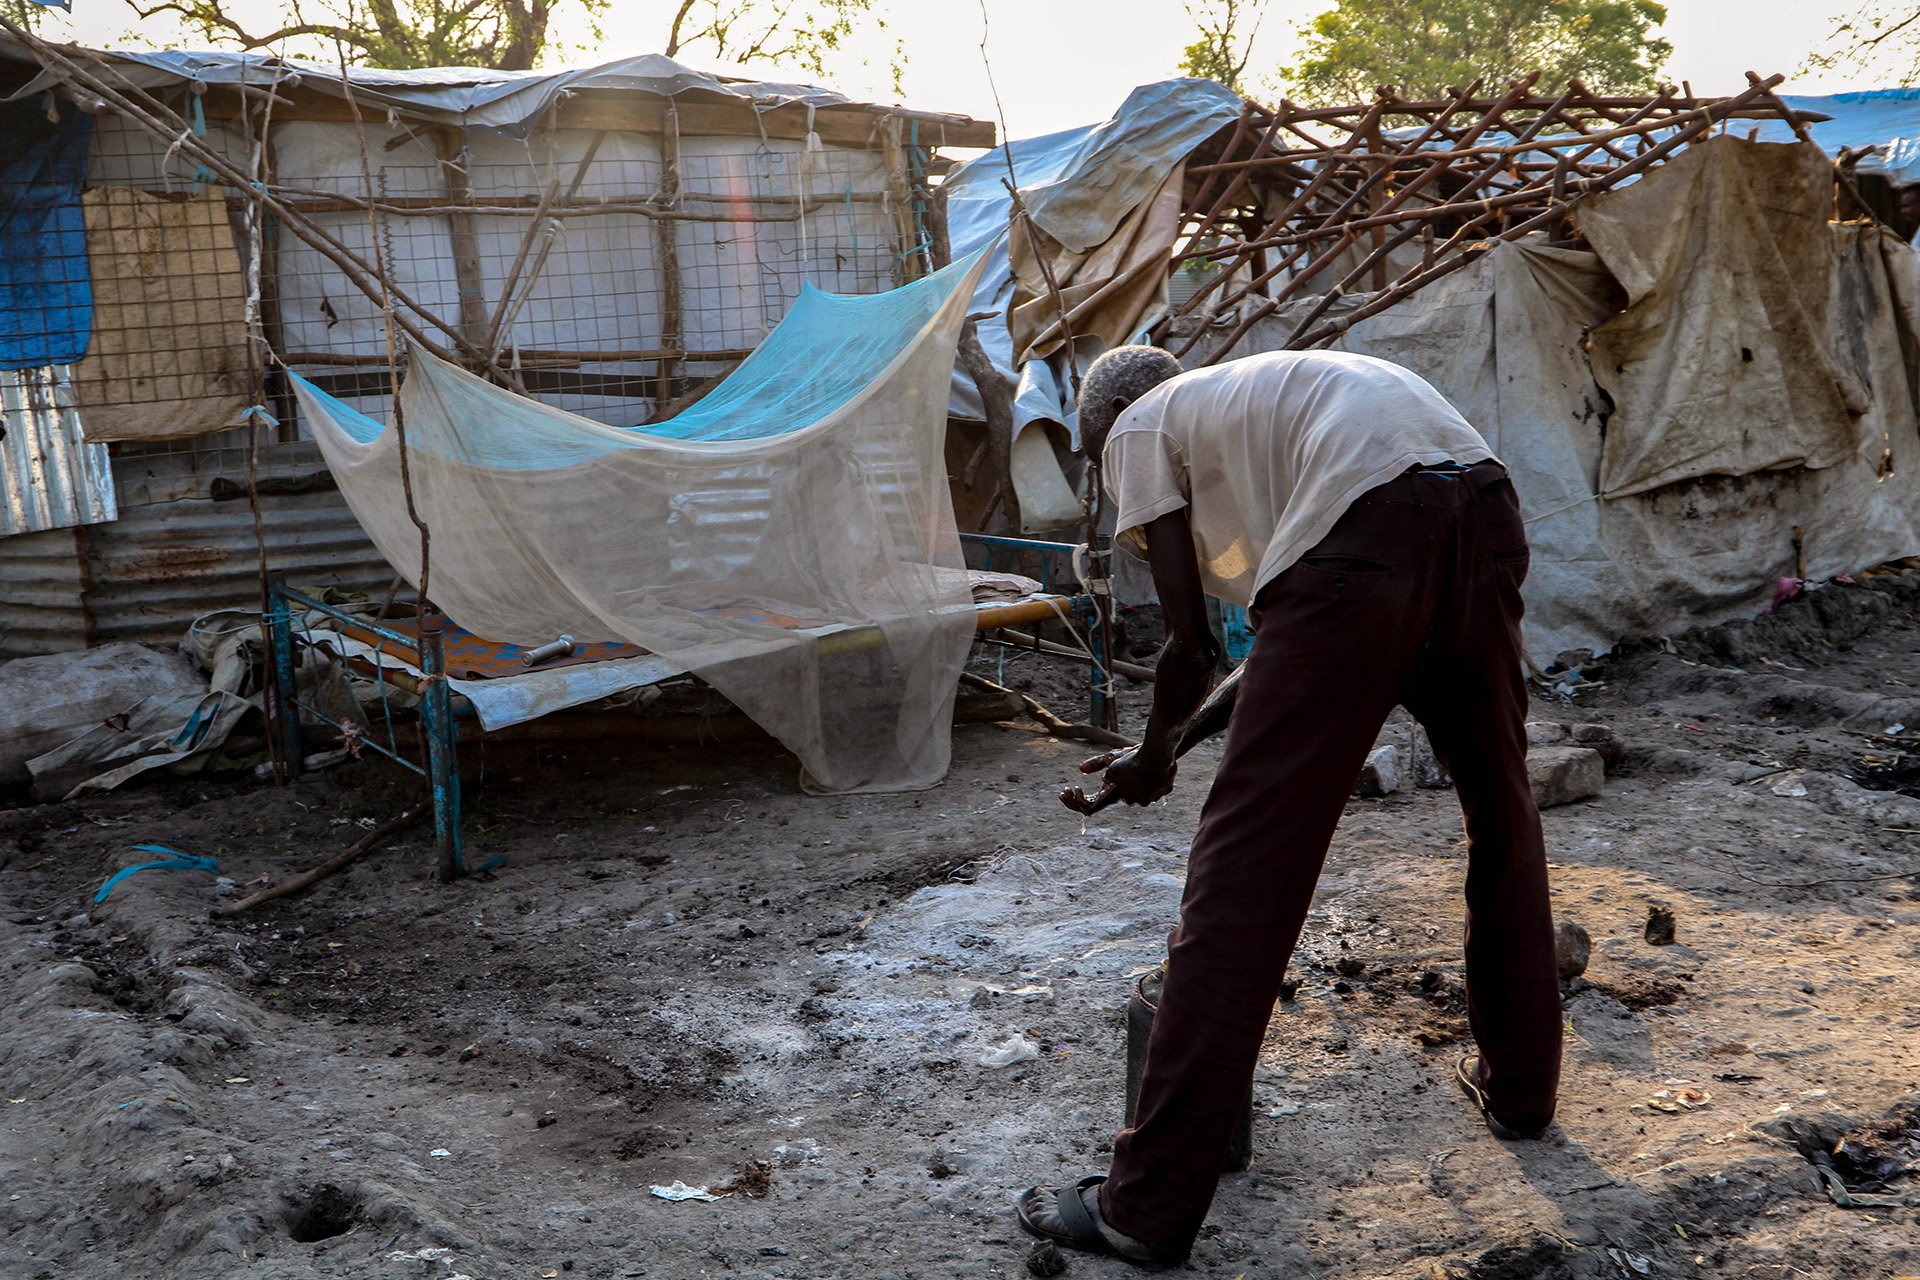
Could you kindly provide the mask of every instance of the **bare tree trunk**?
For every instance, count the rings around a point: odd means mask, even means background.
[[[503,41],[495,62],[496,69],[506,70],[531,70],[545,41],[549,15],[547,0],[532,0],[531,5],[515,0],[507,0],[503,7],[505,32]]]

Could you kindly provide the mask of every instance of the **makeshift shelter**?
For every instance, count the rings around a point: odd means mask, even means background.
[[[1245,103],[1227,127],[1165,132],[1161,182],[1108,183],[1101,163],[1041,165],[1041,156],[1085,154],[1077,139],[1114,133],[1127,113],[1093,130],[1009,146],[1037,235],[1013,240],[1012,253],[1045,258],[1069,282],[1080,262],[1139,258],[1151,206],[1181,170],[1177,232],[1154,236],[1170,285],[1130,314],[1189,365],[1280,349],[1331,346],[1393,358],[1428,377],[1486,432],[1515,471],[1535,545],[1529,624],[1529,654],[1543,666],[1565,650],[1604,651],[1625,636],[1720,620],[1762,608],[1780,577],[1825,576],[1920,552],[1915,483],[1915,256],[1866,212],[1853,180],[1874,158],[1835,167],[1912,103],[1911,95],[1872,95],[1877,116],[1864,126],[1851,99],[1785,99],[1759,76],[1729,99],[1601,97],[1576,84],[1549,98],[1523,80],[1494,95],[1469,85],[1443,101],[1412,102],[1385,91],[1370,103],[1317,108]],[[1058,349],[1058,307],[1036,290],[1019,300],[1003,285],[1015,333],[1004,357],[1030,394],[1039,357]],[[1062,196],[1102,212],[1105,241],[1059,235],[1039,212]],[[1093,336],[1082,360],[1119,337],[1082,298],[1067,297],[1068,326]],[[1137,279],[1115,270],[1088,297],[1129,297]],[[1882,149],[1894,170],[1904,152],[1898,141]],[[1034,151],[1032,192],[1018,161]],[[1140,94],[1180,100],[1163,85]]]
[[[1185,157],[1204,141],[1239,118],[1243,100],[1213,80],[1180,79],[1137,88],[1108,120],[1095,125],[1001,145],[949,173],[940,188],[953,254],[990,251],[973,304],[981,350],[1013,383],[1007,478],[1026,531],[1072,526],[1083,517],[1071,480],[1073,452],[1078,448],[1069,361],[1030,239],[1023,231],[1009,244],[1005,238],[1014,219],[1010,185],[1017,185],[1040,236],[1082,255],[1056,279],[1067,299],[1077,355],[1083,365],[1108,347],[1128,340],[1164,313]],[[973,374],[956,366],[951,415],[964,423],[987,423],[989,412]],[[953,470],[963,476],[976,475],[987,442],[977,429],[964,431]],[[979,525],[992,496],[981,496],[971,505]]]
[[[956,251],[1011,223],[1006,260],[992,263],[975,304],[983,351],[1015,385],[1003,468],[959,502],[979,522],[993,515],[995,485],[1013,490],[1025,528],[1054,527],[1077,518],[1069,363],[1084,365],[1108,347],[1149,336],[1184,358],[1196,350],[1231,351],[1250,326],[1300,296],[1314,297],[1295,345],[1323,343],[1356,318],[1355,306],[1378,311],[1456,269],[1489,241],[1561,226],[1574,201],[1633,179],[1699,139],[1731,126],[1801,128],[1819,116],[1793,112],[1757,77],[1745,93],[1726,99],[1602,97],[1577,86],[1551,98],[1532,93],[1530,78],[1485,96],[1477,83],[1442,101],[1414,102],[1384,91],[1371,103],[1331,107],[1261,106],[1206,80],[1174,80],[1137,89],[1110,119],[1090,127],[1006,144],[954,171],[943,186],[950,235]],[[956,372],[955,418],[991,419],[974,377]],[[985,446],[975,430],[953,459],[962,479],[977,477]],[[1018,185],[1023,217],[1014,208],[1008,185]]]
[[[1534,234],[1492,245],[1428,288],[1342,327],[1327,345],[1396,360],[1431,380],[1485,435],[1516,476],[1533,549],[1527,630],[1529,654],[1541,666],[1568,650],[1605,651],[1622,638],[1751,615],[1766,604],[1780,578],[1824,578],[1920,553],[1920,362],[1920,257],[1874,220],[1835,221],[1832,160],[1810,143],[1759,143],[1719,136],[1695,145],[1633,184],[1583,202],[1575,212],[1579,248]],[[1284,348],[1315,301],[1305,299],[1252,324],[1233,355]]]
[[[930,271],[920,195],[935,146],[990,146],[992,128],[961,117],[850,102],[823,88],[720,80],[652,55],[561,74],[350,70],[250,55],[92,52],[21,37],[0,41],[0,90],[9,98],[9,150],[1,152],[0,390],[9,428],[0,447],[0,656],[59,651],[113,639],[173,639],[197,612],[258,602],[262,568],[286,566],[316,585],[384,589],[394,576],[335,491],[283,370],[380,419],[391,391],[388,303],[398,339],[557,407],[624,428],[667,416],[751,352],[809,284],[834,293],[875,294]]]

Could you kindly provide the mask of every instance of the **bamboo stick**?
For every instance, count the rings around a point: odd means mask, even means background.
[[[1009,689],[972,672],[961,672],[961,682],[969,686],[1016,699],[1021,703],[1027,715],[1054,736],[1085,741],[1098,745],[1125,749],[1137,745],[1135,741],[1111,730],[1097,726],[1066,721],[1027,694]]]
[[[1330,228],[1338,219],[1341,228],[1340,239],[1327,253],[1290,281],[1287,289],[1274,305],[1297,292],[1306,281],[1318,275],[1354,238],[1349,233],[1355,224],[1343,216],[1355,206],[1359,196],[1358,192],[1321,221],[1321,228]],[[1382,216],[1400,207],[1451,167],[1451,151],[1434,152],[1425,170],[1411,182],[1403,186],[1388,203]],[[1307,250],[1305,244],[1300,250],[1256,277],[1223,302],[1223,306],[1236,305],[1280,273],[1290,269]],[[1446,112],[1437,117],[1409,144],[1408,151],[1422,146],[1452,113]],[[1497,112],[1482,116],[1459,135],[1470,143],[1489,127]],[[1197,345],[1202,335],[1195,332],[1175,355],[1184,356]],[[1386,253],[1403,240],[1403,235],[1391,245],[1383,243],[1370,261],[1383,261]],[[1262,240],[1240,247],[1256,249],[1269,247],[1269,240]],[[1501,103],[1524,91],[1517,82]],[[1376,173],[1369,182],[1380,180],[1382,174]],[[1362,190],[1369,189],[1369,183],[1362,183]]]
[[[641,362],[672,360],[693,363],[725,362],[742,360],[752,349],[683,350],[675,346],[639,349],[613,350],[581,350],[550,348],[519,348],[517,354],[526,368],[590,363]],[[280,356],[282,363],[288,366],[384,367],[389,363],[385,355],[326,352],[291,352]]]
[[[1708,100],[1700,106],[1674,111],[1669,115],[1618,127],[1599,133],[1581,133],[1576,136],[1538,139],[1527,143],[1504,143],[1453,149],[1440,153],[1463,159],[1580,147],[1632,137],[1685,123],[1691,117],[1710,113],[1717,119],[1767,119],[1784,118],[1791,126],[1797,117],[1808,115],[1788,107],[1757,112],[1750,109],[1716,110],[1721,104],[1734,102],[1751,103],[1751,91],[1732,97]],[[1350,158],[1358,154],[1354,147],[1326,146],[1318,150],[1279,153],[1260,163],[1275,163],[1302,157],[1327,156]],[[1249,160],[1191,167],[1189,173],[1204,173],[1212,170],[1255,163]],[[1563,115],[1552,117],[1573,128],[1576,117]],[[1679,107],[1681,103],[1668,100],[1668,106]],[[1777,85],[1783,77],[1774,76],[1771,81]],[[1462,103],[1463,110],[1474,104]]]

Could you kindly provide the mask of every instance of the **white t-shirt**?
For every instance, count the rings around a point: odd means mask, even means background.
[[[1149,391],[1119,415],[1103,451],[1103,479],[1116,503],[1118,543],[1136,555],[1144,554],[1143,525],[1168,512],[1187,507],[1206,592],[1246,607],[1262,588],[1325,537],[1357,497],[1413,467],[1452,461],[1468,464],[1494,457],[1478,432],[1428,383],[1399,365],[1359,354],[1309,351],[1262,354],[1183,373]]]

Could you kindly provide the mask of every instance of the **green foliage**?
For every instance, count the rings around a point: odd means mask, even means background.
[[[0,0],[0,15],[15,25],[30,31],[35,31],[50,11],[47,7],[34,3],[30,0]],[[55,9],[50,12],[61,12]]]
[[[393,69],[454,66],[515,70],[531,69],[549,49],[549,26],[555,11],[570,8],[588,18],[598,36],[600,19],[618,13],[625,34],[634,30],[630,11],[613,9],[612,0],[282,0],[258,6],[245,0],[160,0],[148,6],[128,0],[140,17],[170,16],[212,46],[282,51],[329,61],[340,51],[349,63]],[[652,33],[666,55],[733,64],[774,63],[805,74],[823,75],[828,61],[862,23],[887,24],[874,11],[877,0],[677,0],[659,8],[661,26]],[[2,6],[34,8],[24,0],[0,0]],[[895,80],[902,60],[896,45]]]
[[[1539,69],[1538,90],[1555,93],[1576,77],[1601,94],[1651,92],[1672,46],[1654,33],[1668,11],[1655,0],[1340,0],[1305,26],[1302,60],[1285,74],[1296,97],[1309,102],[1349,102],[1370,100],[1377,85],[1390,84],[1407,98],[1435,98],[1484,76],[1491,94],[1519,75]]]
[[[888,23],[875,10],[876,0],[679,0],[663,51],[669,57],[681,58],[683,50],[696,49],[717,61],[736,64],[775,63],[818,77],[826,76],[828,63],[860,24],[869,23],[882,30]],[[903,56],[896,43],[894,78],[898,83]]]
[[[1243,81],[1252,45],[1266,8],[1267,0],[1187,0],[1186,10],[1198,29],[1198,38],[1184,49],[1178,68],[1182,75],[1214,80],[1237,92],[1244,92]]]
[[[128,0],[143,19],[170,14],[196,36],[217,47],[296,52],[325,61],[342,54],[347,62],[397,70],[449,65],[523,71],[532,68],[547,46],[549,21],[555,4],[573,3],[595,17],[606,9],[610,0],[366,0],[289,0],[266,12],[272,28],[253,25],[258,9],[230,0],[165,0],[146,8]]]

